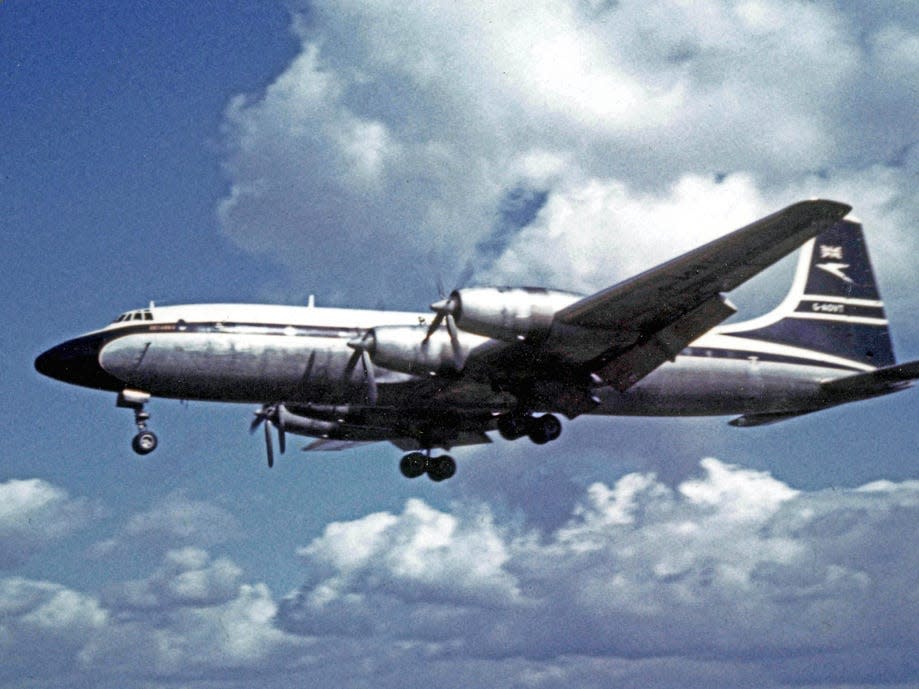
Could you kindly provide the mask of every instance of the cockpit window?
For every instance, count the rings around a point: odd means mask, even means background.
[[[119,323],[129,321],[152,321],[154,320],[152,312],[149,308],[141,310],[128,312],[119,315],[112,323]]]

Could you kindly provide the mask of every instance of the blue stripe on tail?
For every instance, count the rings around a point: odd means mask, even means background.
[[[886,317],[874,276],[861,225],[850,220],[842,220],[802,247],[797,271],[789,295],[775,311],[755,320],[719,328],[719,333],[814,350],[877,367],[894,365],[895,359]]]

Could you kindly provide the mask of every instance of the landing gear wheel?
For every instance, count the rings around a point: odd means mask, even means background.
[[[157,448],[158,441],[157,437],[152,431],[146,430],[142,430],[133,437],[132,444],[133,450],[139,455],[147,455]]]
[[[402,457],[400,464],[400,472],[407,478],[416,478],[422,475],[426,471],[428,460],[426,456],[420,452],[410,452]]]
[[[528,434],[531,441],[537,444],[545,444],[558,438],[562,430],[562,425],[558,418],[552,414],[546,414],[540,417],[530,419],[530,429]]]
[[[430,458],[427,463],[427,470],[428,476],[432,481],[439,482],[450,478],[456,473],[456,464],[454,459],[446,455],[438,457]]]
[[[528,426],[529,418],[513,414],[506,414],[498,418],[497,427],[500,434],[505,440],[516,440],[528,434]]]

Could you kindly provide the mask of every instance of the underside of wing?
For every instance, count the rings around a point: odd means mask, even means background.
[[[302,449],[306,452],[325,451],[341,451],[364,445],[371,444],[378,441],[355,441],[320,438],[315,440]]]
[[[488,435],[483,431],[463,431],[455,434],[449,441],[440,442],[436,445],[449,449],[454,447],[475,445],[480,444],[488,444],[492,442]],[[410,437],[392,439],[391,441],[395,446],[404,451],[421,450],[425,449],[427,445],[415,438]]]

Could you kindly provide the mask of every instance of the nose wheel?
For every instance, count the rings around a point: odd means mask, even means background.
[[[157,448],[158,441],[157,436],[151,431],[147,430],[142,430],[136,434],[132,440],[132,447],[135,453],[139,455],[145,455],[150,453]]]
[[[447,455],[432,457],[428,454],[416,451],[408,453],[401,458],[400,465],[400,472],[407,478],[416,478],[426,473],[432,481],[439,482],[450,478],[456,473],[456,463],[454,459]]]
[[[154,451],[158,444],[157,436],[147,428],[147,422],[151,415],[144,410],[144,405],[150,398],[149,393],[126,389],[119,394],[116,404],[118,407],[129,408],[134,411],[134,419],[138,432],[132,440],[131,447],[139,455],[146,455]]]

